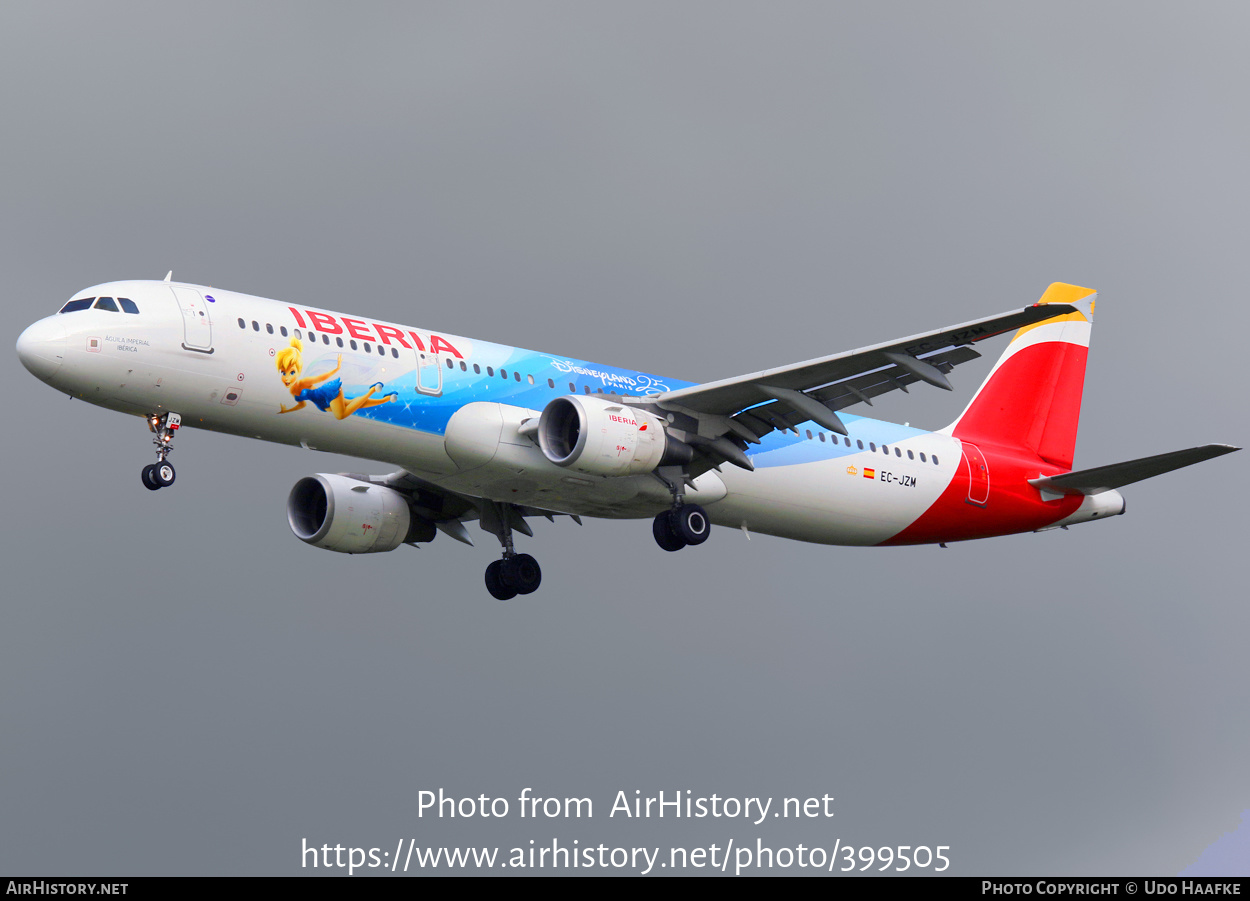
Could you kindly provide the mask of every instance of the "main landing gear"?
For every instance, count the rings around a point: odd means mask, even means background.
[[[660,467],[654,475],[668,488],[672,498],[672,506],[655,517],[653,523],[653,536],[661,549],[672,553],[688,546],[696,546],[705,542],[709,536],[711,523],[705,511],[700,505],[684,503],[685,487],[692,484],[688,473],[677,467]]]
[[[485,574],[485,584],[491,595],[499,600],[508,600],[520,595],[530,594],[538,588],[541,582],[541,570],[535,558],[527,554],[514,554],[508,555],[506,551],[504,558],[493,562],[487,567]]]
[[[702,544],[710,536],[710,522],[703,508],[695,504],[680,504],[657,515],[653,522],[653,535],[657,543],[663,550],[673,552],[685,547]]]
[[[491,595],[498,600],[507,600],[536,591],[541,583],[541,568],[532,555],[515,553],[513,539],[513,529],[533,535],[516,505],[485,501],[481,511],[481,522],[483,529],[496,535],[503,547],[503,558],[488,565],[485,574],[485,584]]]
[[[156,436],[153,441],[157,448],[158,463],[144,466],[141,475],[143,484],[150,490],[155,490],[172,485],[177,477],[174,468],[167,460],[167,456],[173,451],[172,442],[174,434],[180,427],[181,419],[179,414],[170,412],[161,415],[153,414],[148,417],[149,428]]]

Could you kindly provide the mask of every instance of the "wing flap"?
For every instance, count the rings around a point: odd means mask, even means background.
[[[806,397],[816,399],[834,414],[843,409],[858,403],[872,404],[872,398],[896,390],[908,391],[908,386],[923,381],[918,375],[894,364],[805,392]],[[732,420],[744,425],[758,438],[776,429],[787,430],[810,417],[783,400],[774,400],[738,413]],[[980,354],[970,347],[960,347],[919,359],[944,375],[952,371],[955,365],[979,358]]]

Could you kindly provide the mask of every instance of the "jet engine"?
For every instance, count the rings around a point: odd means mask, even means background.
[[[537,435],[540,448],[548,460],[555,464],[581,473],[603,476],[624,476],[650,472],[659,466],[689,462],[694,453],[690,446],[666,434],[664,421],[646,411],[598,397],[569,395],[550,401],[541,413]]]
[[[391,551],[404,542],[433,540],[435,529],[434,525],[411,513],[407,496],[388,487],[340,475],[323,473],[301,479],[294,486],[287,500],[288,522],[295,535],[312,546],[349,554]]]

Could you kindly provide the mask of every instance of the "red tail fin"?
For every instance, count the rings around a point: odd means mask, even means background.
[[[1047,290],[1039,303],[1064,303],[1078,307],[1078,312],[1055,317],[1019,330],[963,414],[947,430],[956,437],[976,444],[1026,449],[1047,462],[1070,470],[1072,465],[1096,293],[1091,289],[1055,282]]]

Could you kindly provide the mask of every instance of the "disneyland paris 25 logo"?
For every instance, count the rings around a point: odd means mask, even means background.
[[[605,384],[609,384],[617,386],[626,386],[640,392],[653,393],[665,392],[669,390],[666,384],[645,374],[637,373],[632,376],[627,376],[585,368],[579,364],[566,359],[550,358],[552,366],[562,373],[572,373],[598,379]]]

